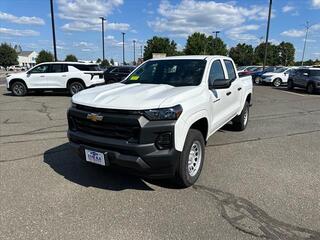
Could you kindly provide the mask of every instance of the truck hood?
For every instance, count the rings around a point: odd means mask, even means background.
[[[152,109],[166,107],[172,107],[173,105],[182,104],[184,99],[189,99],[200,93],[200,89],[194,86],[177,87],[161,84],[139,84],[141,83],[129,84],[115,83],[113,84],[96,87],[82,91],[72,97],[73,103],[88,106],[99,108],[119,109],[130,110],[137,110]]]

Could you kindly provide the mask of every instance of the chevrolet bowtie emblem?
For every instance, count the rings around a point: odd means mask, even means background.
[[[103,116],[93,113],[89,113],[91,114],[87,114],[87,119],[88,119],[94,122],[101,121],[103,120]]]

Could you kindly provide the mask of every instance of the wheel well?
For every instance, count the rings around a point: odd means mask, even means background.
[[[9,84],[10,90],[12,86],[15,82],[23,82],[21,83],[25,84],[26,88],[27,86],[24,80],[22,79],[17,79],[19,78],[15,79],[12,79]]]
[[[199,130],[202,134],[205,142],[206,142],[208,131],[208,120],[206,118],[202,118],[198,120],[194,123],[192,125],[190,128],[190,129],[194,129]]]
[[[247,95],[249,96],[246,97],[246,103],[247,101],[250,105],[251,103],[251,93]]]
[[[67,88],[69,88],[69,85],[74,82],[81,82],[79,83],[83,84],[84,87],[86,87],[86,86],[83,80],[79,78],[72,78],[68,80],[67,84]]]

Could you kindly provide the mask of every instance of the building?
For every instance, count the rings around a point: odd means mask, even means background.
[[[36,59],[38,55],[38,53],[34,51],[22,51],[18,53],[18,60],[19,66],[27,67],[28,68],[32,67],[36,65]]]

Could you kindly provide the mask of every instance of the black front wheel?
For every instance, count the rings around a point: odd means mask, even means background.
[[[27,88],[25,84],[23,82],[17,81],[18,82],[14,82],[11,87],[12,91],[12,93],[16,96],[25,96],[27,93]]]
[[[315,92],[315,88],[313,84],[311,83],[310,82],[307,86],[307,93],[312,94]]]
[[[179,186],[184,187],[188,187],[194,184],[197,180],[200,175],[202,168],[205,156],[205,141],[200,131],[194,129],[190,129],[187,135],[183,150],[180,157],[176,175],[176,179]]]

